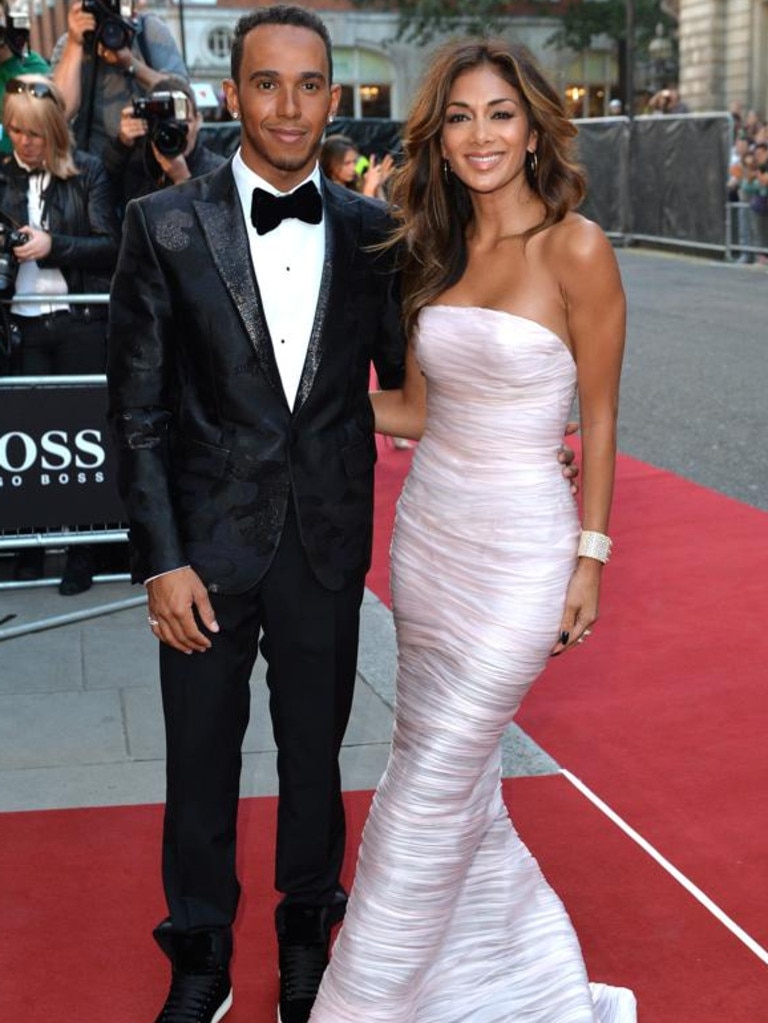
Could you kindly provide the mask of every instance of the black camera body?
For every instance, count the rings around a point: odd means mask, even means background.
[[[25,244],[30,239],[27,235],[0,222],[0,298],[5,299],[13,297],[18,267],[18,262],[13,251],[15,247]]]
[[[174,157],[183,153],[186,147],[189,133],[190,99],[180,91],[154,92],[150,96],[133,99],[133,116],[148,121],[148,136],[159,152],[168,157]]]
[[[96,20],[95,40],[109,50],[116,51],[131,46],[136,32],[136,28],[133,20],[133,5],[132,0],[83,0],[82,7],[83,11],[94,16]]]
[[[3,0],[2,7],[0,11],[0,45],[7,45],[15,57],[23,57],[28,50],[31,25],[31,19],[30,0]]]

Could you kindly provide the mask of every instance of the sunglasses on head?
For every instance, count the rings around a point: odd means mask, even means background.
[[[6,93],[17,94],[26,93],[38,99],[44,99],[49,98],[58,104],[58,100],[51,86],[44,82],[25,82],[17,78],[12,78],[7,83],[5,89]]]

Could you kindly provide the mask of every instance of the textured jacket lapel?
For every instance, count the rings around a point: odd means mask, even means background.
[[[263,372],[276,392],[284,396],[281,382],[250,256],[248,240],[230,161],[210,176],[207,198],[194,201],[194,207],[213,260],[224,284],[234,303]]]
[[[355,249],[356,237],[350,237],[357,215],[352,213],[352,205],[340,201],[323,177],[322,189],[325,225],[325,256],[316,311],[306,357],[299,385],[294,408],[294,415],[298,412],[307,399],[315,380],[328,338],[329,311],[334,291],[347,279],[347,268]]]

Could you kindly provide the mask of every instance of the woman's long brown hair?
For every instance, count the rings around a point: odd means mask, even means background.
[[[545,205],[542,221],[525,234],[527,238],[562,219],[568,211],[578,206],[585,193],[584,175],[572,158],[572,141],[577,129],[566,116],[562,101],[525,48],[499,41],[468,41],[452,42],[439,51],[417,91],[404,132],[405,162],[394,177],[391,198],[398,225],[390,243],[401,247],[403,312],[406,330],[410,334],[420,310],[462,277],[466,264],[466,232],[474,214],[468,188],[452,173],[445,174],[441,149],[441,137],[448,97],[455,80],[461,74],[487,64],[520,93],[531,129],[537,131],[537,173],[526,163],[528,184]]]

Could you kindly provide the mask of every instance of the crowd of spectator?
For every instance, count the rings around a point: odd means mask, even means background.
[[[745,113],[739,104],[734,104],[731,109],[734,126],[734,136],[729,165],[728,190],[729,199],[736,214],[732,220],[733,236],[733,246],[740,251],[738,263],[768,263],[768,255],[753,250],[768,250],[768,124],[762,121],[753,109]]]
[[[117,258],[121,217],[128,200],[217,167],[223,158],[207,151],[199,139],[200,117],[182,57],[166,24],[155,14],[137,11],[129,18],[73,0],[68,11],[66,32],[56,43],[50,61],[30,50],[25,19],[17,19],[18,4],[3,0],[0,29],[0,97],[3,106],[0,168],[0,374],[39,376],[104,373],[105,365],[107,305],[92,298],[107,295]],[[70,596],[89,588],[107,548],[77,544],[68,551],[58,592]],[[29,581],[43,576],[45,551],[37,546],[17,552],[14,578]]]

